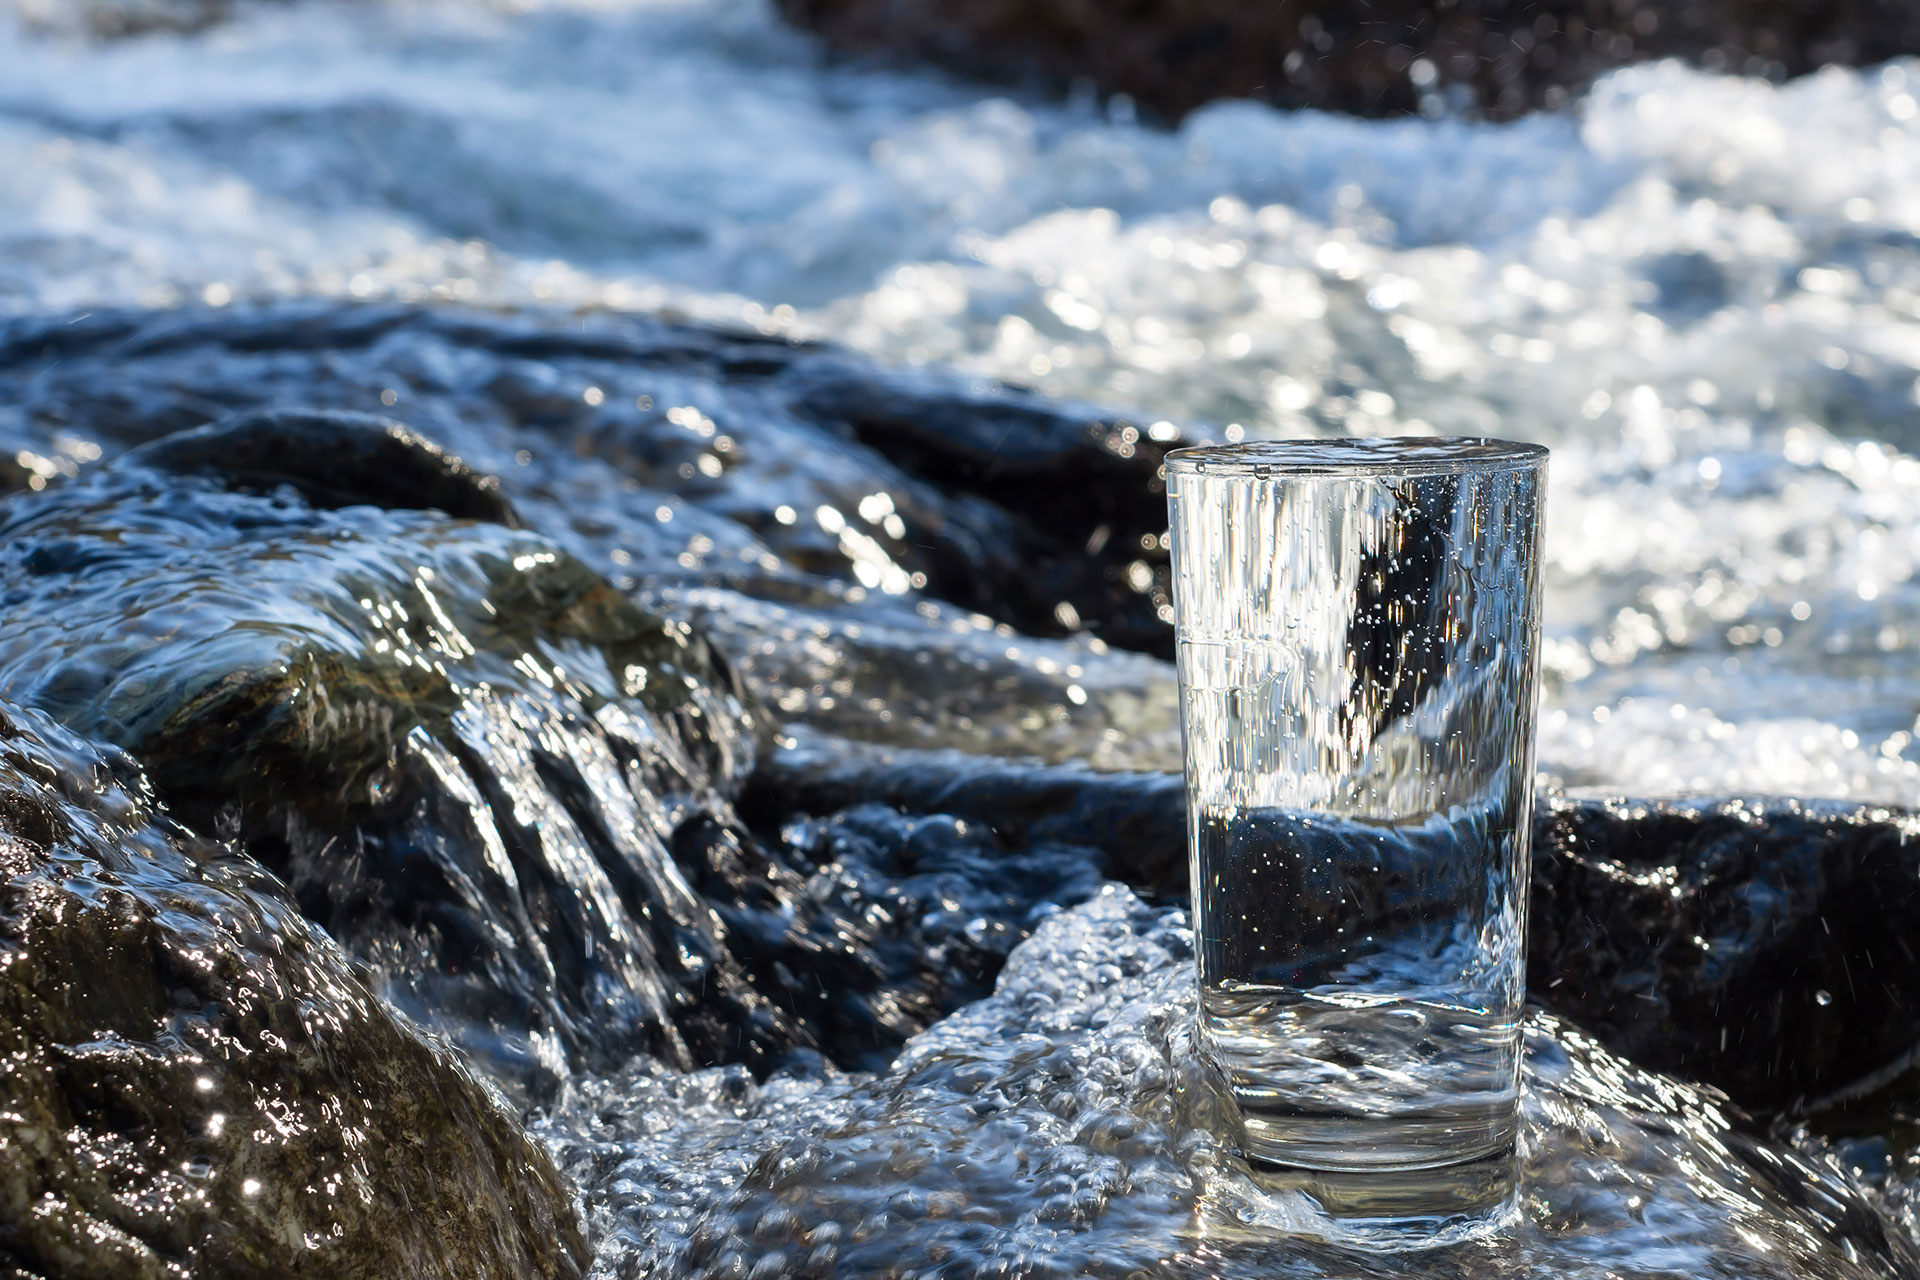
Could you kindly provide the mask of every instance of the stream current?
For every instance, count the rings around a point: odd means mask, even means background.
[[[526,1115],[580,1192],[597,1274],[1221,1274],[1410,1274],[1411,1264],[1270,1239],[1327,1225],[1249,1195],[1207,1127],[1206,1085],[1181,1077],[1192,999],[1184,915],[1108,882],[1143,878],[1057,834],[1032,843],[1008,887],[976,822],[857,809],[768,828],[732,810],[768,731],[1136,771],[1179,767],[1172,670],[1151,639],[1165,548],[1098,504],[1126,478],[1092,468],[1066,497],[1129,600],[1021,592],[1019,556],[991,559],[1011,521],[908,448],[882,447],[859,378],[911,404],[1000,403],[999,379],[1075,405],[1117,406],[1106,459],[1174,441],[1304,433],[1496,433],[1552,446],[1541,768],[1559,783],[1639,793],[1777,793],[1909,806],[1920,800],[1920,581],[1920,64],[1829,72],[1784,86],[1663,64],[1613,73],[1566,111],[1496,127],[1455,118],[1370,122],[1227,103],[1160,130],[1115,104],[1037,99],[921,73],[834,64],[760,5],[723,0],[242,5],[201,29],[97,38],[87,14],[200,14],[197,6],[0,4],[0,312],[14,318],[0,422],[21,552],[0,695],[131,753],[178,816],[262,857],[398,1008],[453,1038]],[[1459,1274],[1912,1275],[1912,1212],[1899,1141],[1759,1137],[1717,1094],[1636,1067],[1539,1011],[1528,1020],[1524,1150],[1536,1195],[1509,1254],[1465,1242],[1434,1263]],[[183,622],[164,670],[283,672],[281,635],[342,653],[351,689],[428,708],[410,721],[287,740],[286,770],[337,761],[323,796],[220,808],[218,742],[151,749],[145,685],[90,686],[95,641],[130,600]],[[478,531],[403,510],[360,521],[325,494],[152,496],[200,464],[133,450],[175,428],[278,402],[395,416],[501,484],[512,516],[474,499]],[[897,372],[757,373],[757,348],[680,358],[661,312],[780,338],[831,338]],[[597,600],[594,573],[689,649],[686,704],[621,678],[661,661],[654,623]],[[112,595],[62,652],[38,592],[62,573]],[[433,927],[380,915],[384,856],[449,902]],[[82,549],[136,511],[151,563]],[[250,538],[272,537],[279,569],[222,597]],[[492,874],[523,888],[519,915],[471,925]],[[335,826],[359,842],[349,878],[317,870]],[[207,616],[249,619],[242,639],[189,643]],[[681,623],[703,627],[729,668],[717,675]],[[803,957],[859,994],[810,989]],[[534,630],[481,616],[520,600]],[[400,814],[386,786],[430,806]]]
[[[747,0],[247,5],[203,32],[85,43],[71,13],[170,9],[112,0],[70,7],[11,0],[0,28],[0,307],[19,313],[315,295],[656,307],[844,341],[898,363],[943,362],[1215,432],[1494,433],[1551,444],[1549,648],[1541,762],[1571,784],[1913,799],[1920,789],[1912,742],[1920,696],[1904,658],[1920,618],[1914,443],[1920,192],[1920,67],[1835,70],[1783,86],[1660,63],[1609,75],[1570,110],[1495,127],[1451,119],[1369,122],[1225,102],[1166,132],[1087,105],[1049,105],[922,75],[826,66],[814,45]]]

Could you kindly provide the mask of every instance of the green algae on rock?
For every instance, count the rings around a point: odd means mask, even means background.
[[[82,741],[33,712],[0,706],[0,1152],[0,1271],[25,1276],[423,1277],[577,1277],[587,1251],[566,1189],[544,1151],[462,1063],[391,1013],[334,943],[291,910],[270,878],[222,846],[193,838],[159,813],[136,767],[124,757]]]

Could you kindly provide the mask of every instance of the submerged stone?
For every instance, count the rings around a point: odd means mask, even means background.
[[[546,1153],[457,1058],[394,1015],[332,941],[289,909],[276,883],[227,847],[191,837],[159,813],[131,761],[82,741],[33,712],[0,706],[0,1153],[0,1269],[17,1276],[448,1277],[571,1277],[581,1274],[587,1251],[567,1192]]]

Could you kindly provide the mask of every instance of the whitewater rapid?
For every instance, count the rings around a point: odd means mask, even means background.
[[[1497,127],[1458,119],[1367,121],[1223,102],[1166,131],[1137,122],[1123,104],[1045,101],[919,72],[837,64],[757,0],[611,0],[483,5],[305,3],[250,9],[202,31],[103,41],[27,28],[28,0],[11,0],[0,23],[0,313],[326,296],[652,309],[839,341],[898,363],[938,362],[1238,438],[1265,434],[1475,432],[1552,445],[1542,768],[1567,783],[1647,792],[1761,791],[1920,803],[1920,680],[1910,656],[1920,634],[1920,63],[1825,73],[1782,86],[1660,63],[1613,73],[1567,110]]]

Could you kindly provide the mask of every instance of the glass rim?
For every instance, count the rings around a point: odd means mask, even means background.
[[[1546,446],[1497,438],[1457,436],[1444,437],[1406,436],[1392,437],[1299,438],[1180,448],[1164,455],[1168,474],[1254,478],[1329,477],[1365,478],[1444,474],[1474,474],[1544,467],[1550,453]]]

